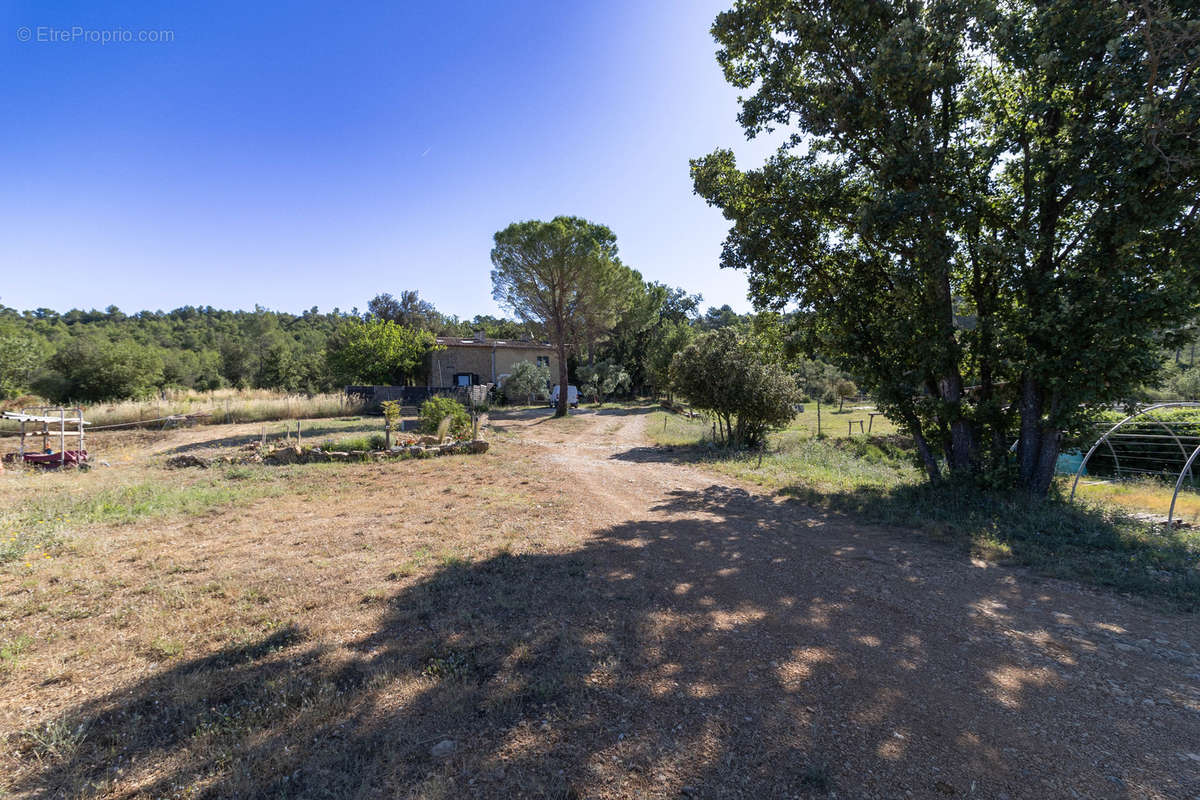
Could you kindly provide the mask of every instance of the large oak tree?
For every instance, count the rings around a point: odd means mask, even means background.
[[[796,133],[760,170],[740,171],[728,150],[692,162],[695,188],[734,223],[723,250],[723,265],[748,269],[754,300],[766,308],[796,304],[814,323],[822,348],[862,377],[888,414],[911,430],[931,479],[1006,466],[1011,442],[1017,440],[1016,478],[1035,495],[1048,490],[1062,435],[1092,407],[1121,399],[1160,368],[1159,351],[1195,311],[1200,288],[1197,206],[1200,190],[1200,23],[1194,1],[1051,0],[1044,2],[973,0],[740,0],[713,25],[727,79],[748,91],[739,119],[750,136],[783,125]]]

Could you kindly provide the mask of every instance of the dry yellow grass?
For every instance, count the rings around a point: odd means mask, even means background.
[[[1174,487],[1160,481],[1150,480],[1110,481],[1095,481],[1084,478],[1078,485],[1076,496],[1082,500],[1146,514],[1165,517],[1169,511]],[[1174,519],[1195,526],[1200,524],[1200,494],[1185,486],[1180,492],[1175,506]],[[1066,492],[1070,492],[1071,478],[1065,478],[1060,483]]]
[[[227,389],[210,392],[167,391],[162,398],[91,404],[83,406],[84,418],[95,427],[159,419],[171,415],[206,414],[200,421],[203,425],[333,417],[361,413],[362,406],[341,393],[311,395],[291,395],[267,390]],[[16,431],[15,423],[0,423],[0,431]]]
[[[238,776],[236,748],[255,741],[257,730],[285,729],[292,746],[358,713],[339,670],[359,660],[366,632],[378,630],[390,598],[437,572],[504,554],[543,552],[557,545],[543,521],[559,502],[520,456],[510,453],[379,464],[168,471],[152,463],[86,473],[0,474],[0,507],[14,510],[0,526],[28,546],[18,557],[0,558],[0,680],[6,700],[0,703],[0,729],[8,733],[0,760],[0,788],[22,793],[52,786],[71,796],[159,795],[202,791],[219,778],[230,792],[249,786],[254,776]],[[431,654],[410,670],[384,664],[352,680],[372,682],[388,703],[402,704],[430,689]],[[151,710],[161,702],[180,716],[157,720]],[[221,686],[211,684],[209,672],[220,665],[229,666]],[[135,759],[108,761],[114,752],[139,754]],[[284,750],[257,766],[289,760]],[[140,685],[133,698],[124,694],[131,681]]]

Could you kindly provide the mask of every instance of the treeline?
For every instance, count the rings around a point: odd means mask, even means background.
[[[441,314],[414,292],[403,292],[398,299],[386,294],[373,299],[366,312],[334,310],[322,313],[315,307],[299,314],[257,308],[251,312],[187,306],[167,312],[150,310],[128,315],[113,305],[104,310],[72,310],[62,314],[44,307],[30,312],[0,306],[0,398],[30,393],[56,401],[93,401],[144,397],[170,387],[206,391],[224,388],[258,388],[309,394],[338,389],[345,379],[331,365],[330,354],[347,330],[375,314],[440,335],[467,335],[476,330],[498,338],[537,335],[513,321],[482,315],[468,321]]]
[[[225,388],[255,388],[305,394],[338,390],[348,382],[410,382],[422,377],[418,365],[387,376],[373,373],[355,346],[373,322],[392,322],[398,335],[465,336],[481,333],[489,338],[547,340],[541,326],[483,314],[466,321],[442,313],[412,290],[396,295],[382,294],[369,301],[366,310],[320,312],[316,307],[299,314],[267,310],[235,311],[186,306],[169,312],[147,311],[127,315],[113,305],[102,311],[20,311],[0,305],[0,399],[31,393],[58,402],[84,402],[145,397],[167,389],[215,390]],[[803,397],[830,403],[859,393],[852,362],[844,370],[815,356],[809,330],[812,321],[795,314],[738,314],[728,305],[701,310],[702,296],[642,279],[638,276],[612,329],[596,334],[573,352],[569,360],[571,379],[589,395],[642,396],[671,394],[670,366],[673,358],[703,332],[732,329],[765,360],[792,374]],[[1200,336],[1166,354],[1161,384],[1142,388],[1130,401],[1200,400],[1200,366],[1195,362]],[[411,337],[410,347],[427,348],[430,340]]]
[[[0,306],[0,398],[31,394],[59,402],[85,402],[146,397],[166,389],[215,390],[225,388],[254,388],[310,394],[336,390],[352,382],[403,382],[421,379],[421,365],[410,355],[428,349],[434,336],[469,336],[479,332],[490,338],[546,340],[546,332],[539,325],[481,314],[467,321],[442,313],[412,290],[375,296],[363,310],[321,312],[315,307],[298,314],[270,310],[236,311],[187,306],[170,311],[144,311],[127,315],[115,306],[100,310],[58,312],[43,308],[27,312]],[[832,398],[840,381],[844,392],[849,376],[828,364],[793,355],[798,350],[785,331],[792,321],[777,315],[738,315],[728,305],[701,310],[702,297],[636,276],[611,328],[594,334],[573,351],[570,361],[571,379],[605,394],[638,395],[669,392],[669,370],[672,358],[701,332],[733,327],[751,337],[775,361],[786,360],[806,395]],[[410,353],[401,370],[373,369],[371,348],[384,353],[397,351],[396,339]]]

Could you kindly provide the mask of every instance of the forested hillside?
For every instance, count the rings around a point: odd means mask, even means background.
[[[56,401],[92,401],[146,397],[168,388],[207,391],[230,387],[310,394],[334,390],[357,380],[343,369],[350,331],[367,320],[388,321],[402,329],[438,335],[469,336],[476,332],[499,339],[545,339],[545,332],[535,325],[481,314],[465,321],[442,313],[412,290],[395,297],[382,293],[369,302],[366,310],[320,312],[316,307],[299,314],[257,308],[246,312],[187,306],[167,312],[150,310],[127,315],[113,305],[102,311],[21,311],[0,305],[0,399],[31,393]],[[794,376],[804,397],[831,402],[856,391],[854,362],[835,366],[822,360],[813,336],[814,320],[799,314],[738,314],[727,305],[701,310],[701,296],[637,278],[612,329],[580,341],[571,360],[572,379],[584,384],[595,374],[623,374],[618,394],[648,394],[670,391],[669,367],[674,356],[702,332],[733,326],[751,341],[765,359],[779,364]],[[1165,354],[1161,384],[1144,388],[1134,400],[1200,399],[1200,365],[1196,365],[1197,340]]]
[[[323,313],[315,307],[299,314],[257,308],[251,312],[187,306],[167,312],[149,310],[127,315],[113,305],[103,311],[72,310],[63,314],[44,308],[24,312],[0,305],[0,397],[30,392],[55,400],[96,400],[145,396],[166,387],[206,391],[226,387],[270,389],[309,394],[336,388],[340,383],[327,364],[326,352],[345,326],[360,321],[365,315],[379,314],[439,335],[467,335],[475,329],[496,336],[524,334],[523,325],[483,315],[467,322],[441,314],[411,291],[397,299],[385,294],[374,300],[366,314],[336,309]]]

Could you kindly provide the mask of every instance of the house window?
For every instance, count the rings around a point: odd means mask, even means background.
[[[549,368],[550,364],[550,360],[548,356],[537,356],[537,365],[541,367],[545,367]]]

